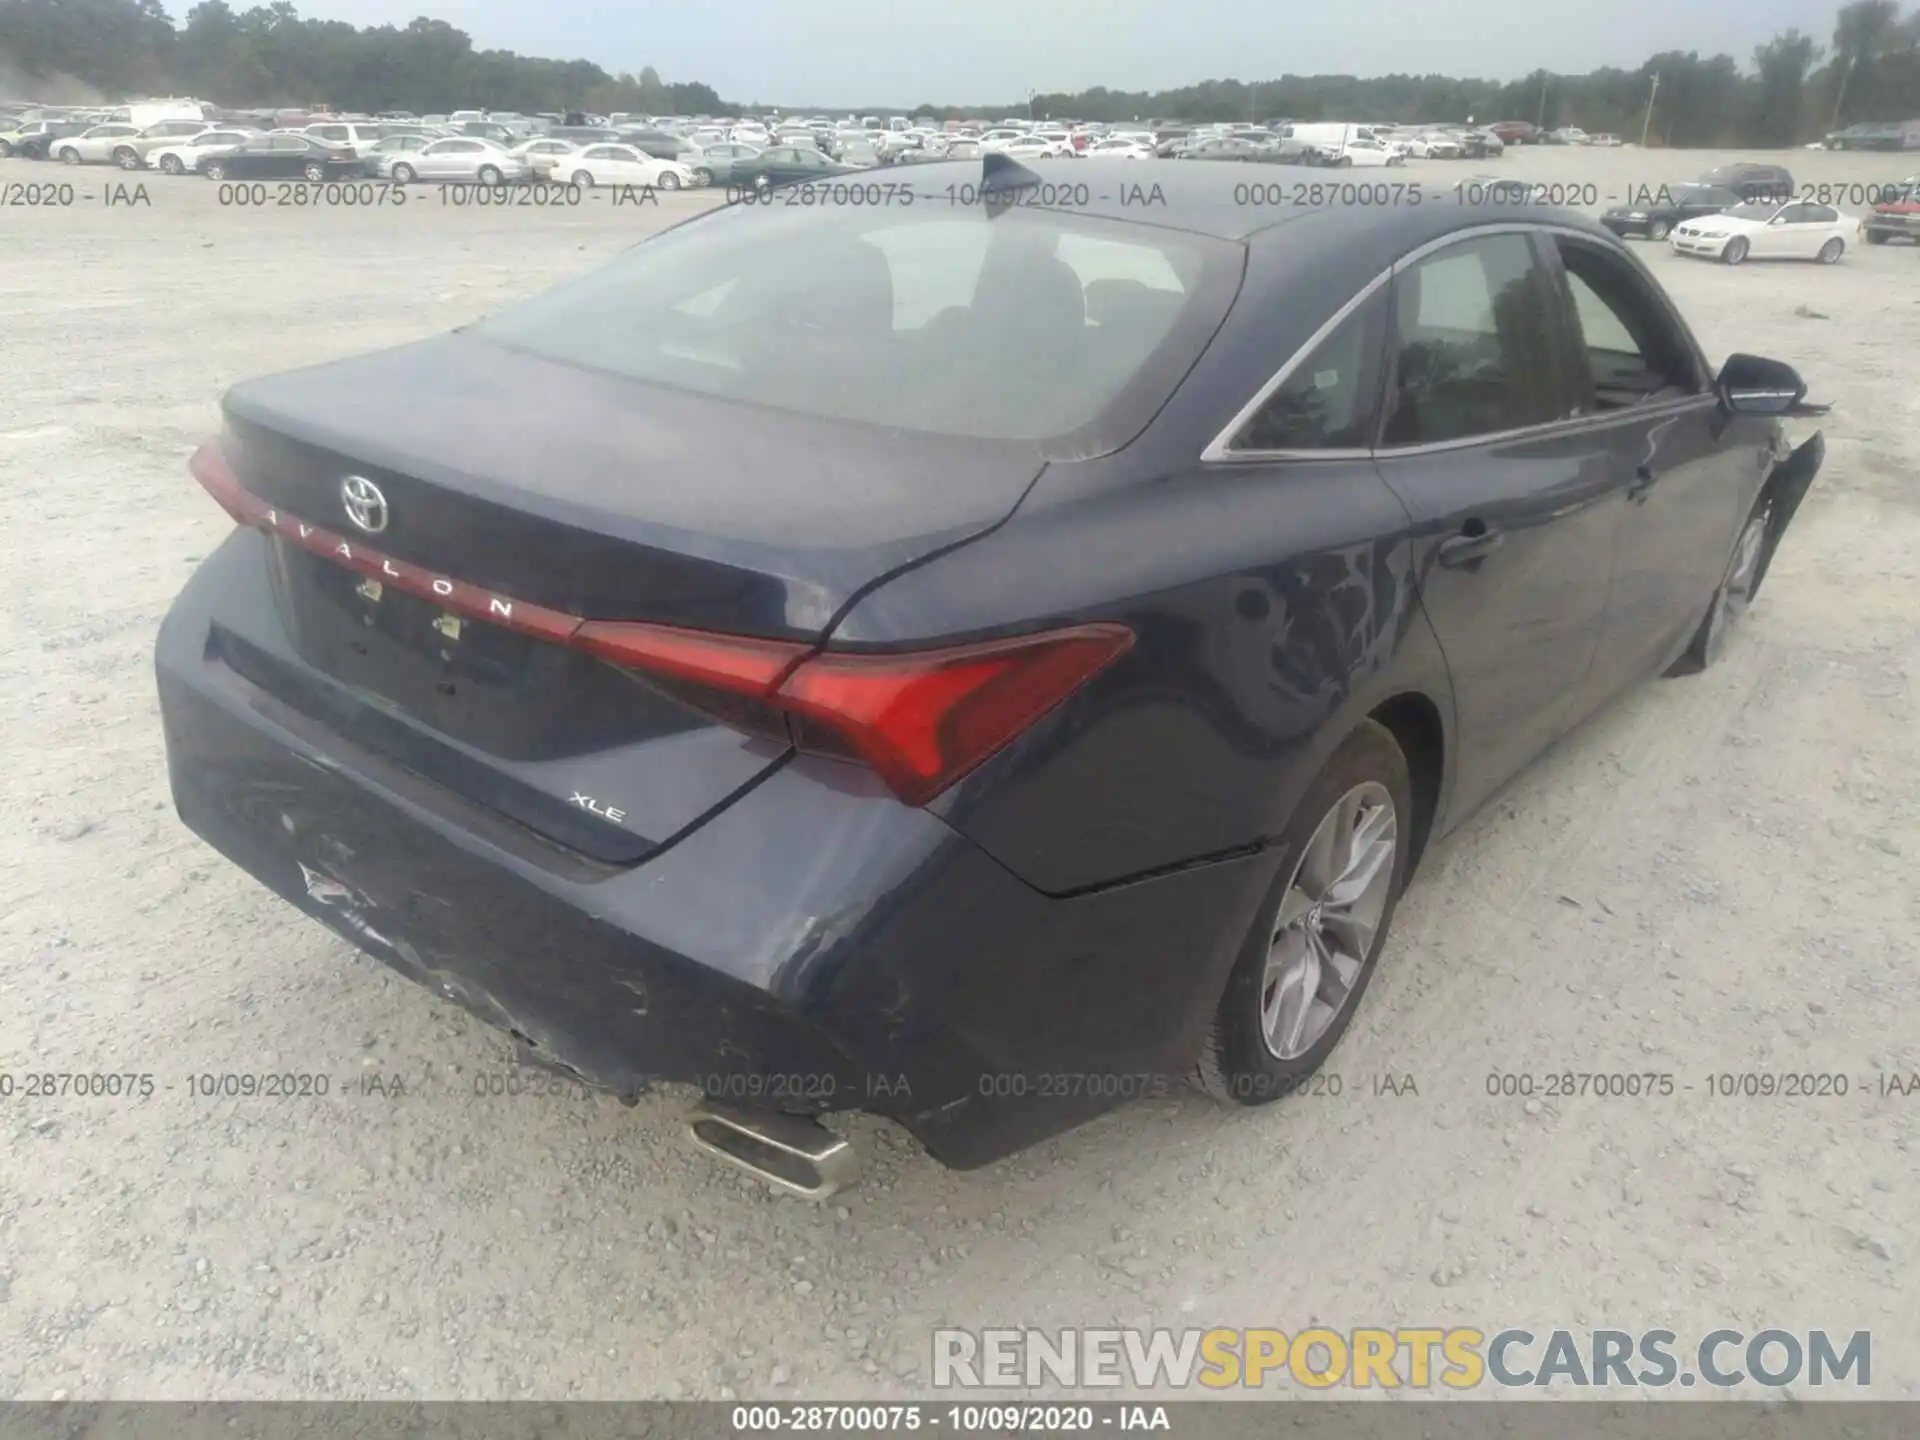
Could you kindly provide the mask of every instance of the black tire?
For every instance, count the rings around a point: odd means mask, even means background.
[[[143,167],[143,162],[138,152],[129,147],[120,147],[113,154],[114,163],[121,169],[130,171],[139,169]]]
[[[178,176],[184,173],[184,164],[177,155],[169,154],[160,157],[159,168],[162,173],[174,176]]]
[[[225,181],[227,170],[225,164],[218,160],[207,162],[204,168],[204,173],[208,179],[216,182]]]
[[[1648,237],[1650,241],[1657,242],[1666,240],[1670,232],[1669,223],[1663,220],[1652,220],[1648,228]]]
[[[391,169],[391,178],[394,183],[401,185],[411,184],[418,178],[417,173],[413,167],[403,162],[397,162]]]
[[[326,178],[326,167],[319,162],[309,162],[303,166],[303,176],[308,183],[317,184],[323,183]]]
[[[1281,859],[1225,987],[1213,1025],[1191,1078],[1197,1087],[1219,1101],[1242,1106],[1262,1105],[1294,1091],[1333,1051],[1361,1003],[1390,930],[1415,840],[1411,781],[1405,757],[1388,729],[1370,720],[1362,722],[1336,750],[1298,803],[1275,848]],[[1299,1056],[1281,1060],[1267,1044],[1261,1016],[1268,955],[1279,907],[1292,884],[1305,846],[1334,806],[1355,787],[1370,782],[1383,787],[1392,801],[1396,830],[1392,877],[1373,941],[1342,1007],[1319,1038]]]
[[[1335,162],[1336,168],[1350,168],[1354,165],[1351,156],[1342,155]]]
[[[594,187],[595,183],[593,176],[585,170],[579,170],[573,174],[571,183],[575,188],[590,189]]]
[[[676,191],[680,188],[681,184],[678,176],[671,172],[663,172],[658,178],[658,188],[667,191]]]
[[[1703,672],[1720,658],[1727,638],[1758,590],[1774,540],[1770,532],[1772,496],[1764,490],[1740,530],[1720,581],[1686,651],[1663,673],[1671,679]],[[1743,543],[1757,526],[1757,552],[1754,572],[1743,594],[1737,592],[1736,581],[1742,558]]]
[[[479,168],[476,178],[478,182],[491,188],[500,186],[504,180],[503,173],[496,167],[490,164]]]
[[[72,147],[64,147],[58,153],[58,157],[63,164],[70,165],[77,165],[81,163],[78,151]]]
[[[714,174],[709,168],[702,167],[694,171],[696,181],[702,186],[711,186],[714,181]]]
[[[1720,257],[1723,264],[1736,265],[1744,262],[1749,252],[1749,243],[1744,237],[1736,236],[1731,239],[1723,250]]]
[[[1830,265],[1838,262],[1844,252],[1845,246],[1844,241],[1838,237],[1832,237],[1821,248],[1816,257],[1820,263]]]

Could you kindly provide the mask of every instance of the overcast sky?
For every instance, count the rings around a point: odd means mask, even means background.
[[[1214,78],[1273,78],[1286,73],[1435,73],[1510,80],[1537,68],[1576,73],[1611,64],[1631,68],[1663,49],[1732,54],[1745,66],[1755,45],[1793,25],[1828,43],[1838,0],[1546,0],[1325,0],[1311,4],[1224,0],[730,0],[714,4],[559,0],[303,0],[301,14],[362,24],[404,23],[422,12],[461,27],[480,45],[563,59],[586,58],[615,73],[653,65],[666,81],[705,81],[729,101],[802,106],[964,104],[1013,100],[1032,90],[1073,92],[1096,85],[1128,90],[1160,90]]]

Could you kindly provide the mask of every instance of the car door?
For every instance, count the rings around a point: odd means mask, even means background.
[[[1787,204],[1780,207],[1762,226],[1757,228],[1750,238],[1750,254],[1766,258],[1782,258],[1794,254],[1797,218],[1804,208],[1798,204]]]
[[[1458,744],[1452,807],[1464,815],[1572,724],[1576,696],[1588,677],[1605,611],[1614,533],[1625,496],[1605,437],[1577,420],[1578,387],[1568,370],[1551,259],[1534,226],[1506,225],[1455,236],[1403,259],[1392,274],[1385,413],[1375,457],[1381,476],[1407,507],[1415,528],[1414,570],[1421,598],[1445,656],[1455,692]]]
[[[1671,662],[1697,628],[1724,568],[1738,526],[1770,455],[1764,426],[1730,423],[1718,402],[1704,360],[1672,307],[1634,263],[1600,241],[1561,233],[1552,237],[1564,334],[1568,337],[1581,412],[1593,435],[1604,441],[1624,497],[1612,539],[1608,602],[1589,679],[1575,708],[1582,715]]]
[[[1795,225],[1794,252],[1796,258],[1811,259],[1817,257],[1821,248],[1836,235],[1840,217],[1839,212],[1832,207],[1810,202],[1797,207],[1803,213]]]

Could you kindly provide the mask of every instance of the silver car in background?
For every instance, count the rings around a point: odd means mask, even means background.
[[[376,174],[401,185],[420,180],[495,186],[527,180],[532,172],[528,162],[491,140],[473,136],[457,136],[433,141],[416,151],[394,154],[382,154],[376,162]]]

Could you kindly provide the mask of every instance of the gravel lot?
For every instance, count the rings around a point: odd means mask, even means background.
[[[870,1156],[864,1185],[827,1208],[786,1201],[688,1151],[679,1134],[686,1094],[655,1093],[634,1109],[573,1092],[481,1097],[475,1083],[518,1071],[494,1035],[297,915],[185,832],[170,809],[148,656],[164,607],[229,523],[183,471],[231,381],[440,332],[597,262],[706,200],[670,196],[662,207],[455,208],[420,190],[401,208],[222,208],[209,181],[141,176],[150,204],[108,207],[99,196],[125,176],[0,162],[0,184],[74,182],[72,206],[0,206],[0,526],[7,537],[0,645],[0,1072],[151,1073],[150,1097],[0,1099],[0,1396],[98,1398],[884,1396],[923,1388],[935,1324],[1666,1326],[1688,1340],[1722,1325],[1874,1331],[1874,1395],[1920,1397],[1920,1098],[1882,1095],[1881,1076],[1920,1071],[1913,866],[1920,853],[1919,659],[1920,249],[1860,246],[1837,265],[1714,266],[1645,250],[1716,358],[1738,348],[1788,359],[1835,408],[1827,467],[1725,662],[1698,679],[1650,684],[1559,746],[1430,856],[1336,1069],[1345,1092],[1231,1116],[1189,1097],[1136,1106],[980,1173],[950,1174],[879,1124],[847,1121]],[[1735,156],[1537,149],[1398,172],[1439,186],[1484,170],[1598,185],[1602,202]],[[1488,1071],[1670,1070],[1673,1097],[1533,1102],[1488,1096]],[[317,1071],[334,1078],[326,1100],[202,1100],[188,1091],[195,1073]],[[1845,1099],[1710,1098],[1709,1073],[1839,1072]],[[1920,166],[1912,156],[1788,155],[1802,181],[1891,181]],[[1419,1092],[1377,1097],[1371,1077],[1391,1074]]]

